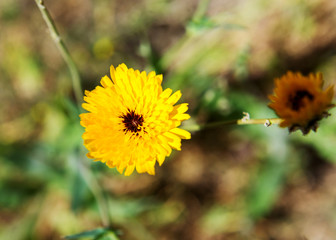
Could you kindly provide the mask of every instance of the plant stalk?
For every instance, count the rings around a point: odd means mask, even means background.
[[[236,120],[232,120],[215,122],[202,125],[196,124],[188,126],[184,126],[183,129],[190,131],[198,131],[211,128],[230,125],[245,125],[262,124],[266,126],[267,127],[271,126],[273,124],[278,124],[283,120],[280,118],[274,118],[254,119],[244,118]]]
[[[83,92],[81,86],[81,82],[79,73],[75,63],[74,62],[71,56],[62,39],[59,34],[50,14],[48,10],[45,6],[43,0],[35,0],[36,3],[41,13],[43,18],[46,23],[52,38],[60,52],[63,58],[69,69],[72,81],[73,89],[78,107],[79,107],[80,110],[80,105],[82,101],[83,97]]]

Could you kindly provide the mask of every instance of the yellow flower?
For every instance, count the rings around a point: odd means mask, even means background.
[[[181,97],[181,91],[173,93],[169,88],[163,91],[161,84],[162,82],[162,75],[156,75],[155,72],[151,72],[147,75],[145,71],[140,72],[131,68],[129,70],[125,64],[121,64],[116,69],[111,65],[110,70],[111,80],[108,76],[104,76],[101,80],[101,86],[97,86],[93,91],[85,91],[84,103],[81,105],[89,112],[80,114],[81,124],[85,129],[83,136],[85,147],[89,150],[88,157],[104,163],[111,168],[115,167],[122,174],[131,175],[135,168],[137,172],[142,173],[146,172],[152,175],[155,174],[155,164],[157,160],[160,166],[171,153],[172,149],[181,150],[181,139],[190,139],[190,133],[177,127],[182,123],[181,122],[191,117],[186,112],[189,104],[185,103],[173,106]]]
[[[310,130],[317,131],[318,123],[322,118],[330,116],[330,114],[326,111],[335,105],[331,103],[333,96],[333,86],[331,86],[324,91],[322,90],[323,78],[321,73],[315,74],[311,74],[308,76],[304,76],[299,73],[286,72],[287,74],[278,79],[275,79],[275,87],[273,95],[268,96],[271,102],[268,106],[273,109],[282,120],[279,127],[288,127],[290,132],[298,130],[301,130],[303,134],[307,134]]]

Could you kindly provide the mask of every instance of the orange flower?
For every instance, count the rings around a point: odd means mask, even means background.
[[[323,81],[323,77],[321,73],[315,74],[309,74],[309,76],[304,76],[299,73],[293,73],[289,71],[287,74],[282,76],[281,78],[275,79],[275,87],[273,95],[268,95],[271,102],[268,106],[273,109],[282,120],[279,126],[282,127],[288,127],[290,132],[301,130],[303,134],[307,134],[311,130],[316,131],[318,127],[318,122],[325,117],[329,116],[328,110],[335,105],[331,103],[333,96],[333,85],[328,88],[324,91],[322,89]]]

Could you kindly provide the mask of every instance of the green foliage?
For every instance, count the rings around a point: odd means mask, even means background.
[[[271,159],[266,159],[263,164],[252,179],[250,188],[246,198],[247,210],[248,214],[254,219],[257,219],[263,216],[271,210],[279,195],[284,183],[286,170],[287,170],[286,163],[282,160],[282,161],[274,157]]]
[[[115,233],[109,229],[98,228],[98,229],[93,230],[84,232],[77,234],[65,236],[65,239],[84,239],[103,240],[117,240],[119,239]]]
[[[28,2],[0,1],[0,102],[0,239],[66,239],[114,240],[123,239],[147,240],[162,239],[295,239],[310,232],[330,234],[335,237],[334,200],[336,126],[334,109],[330,110],[331,116],[321,121],[317,132],[304,136],[300,133],[288,134],[287,130],[272,125],[224,126],[193,133],[192,139],[182,143],[182,152],[176,153],[156,171],[156,176],[133,175],[127,178],[102,164],[85,158],[79,115],[83,110],[78,108],[69,73],[60,53],[54,45],[36,6]],[[241,119],[246,111],[253,119],[277,117],[268,106],[267,95],[271,93],[274,86],[273,79],[288,70],[309,71],[323,71],[327,84],[334,84],[336,79],[334,37],[335,8],[332,1],[190,1],[102,1],[44,1],[78,67],[84,89],[90,90],[97,86],[101,77],[108,73],[108,66],[124,62],[132,68],[162,73],[164,86],[183,92],[183,102],[188,102],[193,123],[205,124],[221,121]],[[307,161],[318,157],[317,166],[309,167]],[[283,210],[281,217],[275,213],[278,209]],[[315,156],[306,156],[313,151]]]

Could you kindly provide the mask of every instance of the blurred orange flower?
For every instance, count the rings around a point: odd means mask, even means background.
[[[318,127],[318,122],[325,117],[329,116],[328,110],[334,106],[331,102],[333,98],[333,85],[329,87],[324,91],[322,89],[323,81],[323,77],[321,73],[315,74],[309,74],[309,76],[304,76],[300,73],[288,72],[280,78],[275,79],[275,88],[273,94],[268,96],[271,102],[268,106],[273,109],[282,120],[279,127],[288,127],[290,132],[301,130],[303,134],[307,134],[311,130],[316,131]]]

